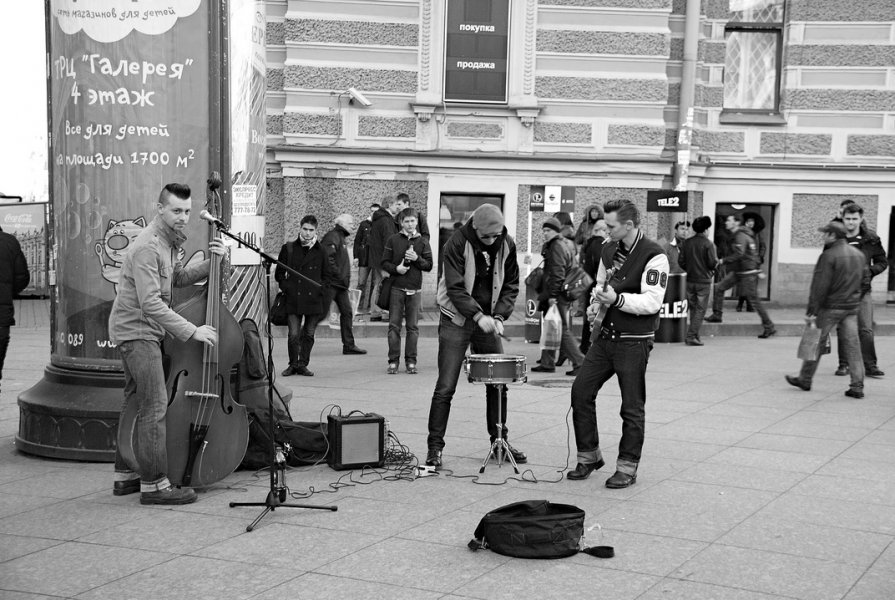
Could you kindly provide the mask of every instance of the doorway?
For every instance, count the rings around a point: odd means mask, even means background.
[[[444,245],[454,232],[465,224],[479,206],[486,204],[491,204],[496,206],[503,212],[504,195],[442,193],[440,197],[439,216],[438,263],[438,276],[440,280],[443,262],[442,258]]]
[[[760,267],[761,271],[757,286],[757,294],[762,301],[770,301],[771,279],[771,271],[770,267],[774,256],[774,234],[776,206],[764,204],[718,203],[716,206],[714,220],[715,242],[719,257],[723,257],[729,248],[729,235],[724,225],[726,219],[728,215],[736,214],[744,217],[744,224],[747,218],[752,217],[756,222],[756,242],[759,246],[759,252],[764,258]],[[725,296],[725,299],[737,299],[737,288],[733,287]]]

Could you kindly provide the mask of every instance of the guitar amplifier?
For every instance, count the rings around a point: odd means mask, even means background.
[[[328,417],[327,432],[330,448],[327,461],[330,467],[336,470],[346,470],[367,467],[383,467],[385,460],[384,456],[385,442],[385,421],[382,416],[371,413],[363,415],[343,416],[330,414]]]

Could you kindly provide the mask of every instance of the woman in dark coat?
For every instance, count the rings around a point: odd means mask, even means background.
[[[323,249],[317,239],[317,219],[312,215],[307,215],[301,221],[301,228],[297,240],[284,244],[277,259],[311,280],[295,276],[278,265],[275,271],[275,278],[280,288],[286,294],[289,332],[288,337],[289,366],[282,372],[282,377],[297,374],[313,377],[313,373],[307,368],[314,343],[316,327],[328,308],[325,303],[323,281],[330,279],[329,262]]]

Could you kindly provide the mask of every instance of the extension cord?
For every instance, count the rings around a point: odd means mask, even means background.
[[[417,467],[417,477],[424,477],[434,475],[436,474],[436,468],[433,466],[426,465],[422,465]]]

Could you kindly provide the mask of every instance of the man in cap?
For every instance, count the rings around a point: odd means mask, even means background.
[[[825,340],[833,328],[838,326],[851,376],[850,386],[845,395],[854,398],[864,398],[864,367],[861,355],[857,327],[857,312],[860,304],[862,286],[868,282],[870,275],[863,253],[848,244],[846,227],[842,222],[832,221],[817,230],[823,233],[824,249],[816,264],[811,284],[806,317],[816,317],[817,325],[821,330],[820,340]],[[819,361],[818,355],[814,360],[804,360],[798,376],[785,376],[787,383],[809,392]]]

